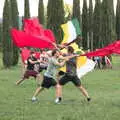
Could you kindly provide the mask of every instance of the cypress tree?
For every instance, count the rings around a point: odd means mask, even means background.
[[[113,0],[108,0],[108,11],[109,17],[108,15],[109,21],[109,43],[113,42],[113,40],[114,42],[116,38],[115,29],[115,18],[114,9]]]
[[[62,30],[60,26],[64,23],[64,14],[65,16],[64,11],[64,7],[63,0],[50,0],[48,1],[47,12],[47,28],[51,29],[53,31],[57,41],[57,43],[60,43],[63,37],[62,32]]]
[[[92,51],[93,49],[93,1],[91,0],[89,0],[89,15],[88,19],[89,19],[88,26],[89,28],[88,27],[89,35],[89,47]]]
[[[73,13],[72,17],[75,18],[77,18],[79,22],[80,23],[81,23],[81,19],[80,6],[80,0],[73,0]]]
[[[30,18],[30,13],[29,4],[29,0],[25,0],[24,5],[24,16],[25,20],[26,18]]]
[[[79,22],[80,25],[81,23],[81,19],[80,6],[80,0],[73,0],[73,13],[72,17],[75,18],[77,18]],[[82,41],[80,40],[76,42],[79,44],[77,45],[82,46]]]
[[[117,40],[120,40],[120,0],[117,1],[116,14],[116,28]]]
[[[93,32],[93,38],[94,42],[93,43],[94,49],[102,47],[101,44],[102,40],[101,42],[101,1],[100,0],[96,0],[96,2],[94,12],[94,16],[92,17],[94,17],[93,21],[94,19]]]
[[[12,50],[12,43],[10,37],[10,29],[11,25],[10,27],[11,21],[11,17],[10,4],[8,0],[5,0],[3,11],[3,37],[2,42],[3,50],[2,48],[3,54],[3,63],[6,68],[8,68],[12,66],[13,51]]]
[[[108,28],[107,24],[108,20],[107,21],[108,17],[107,19],[108,13],[108,12],[107,8],[108,10],[107,5],[107,0],[103,0],[105,1],[102,1],[102,22],[101,20],[102,28],[102,32],[101,30],[102,36],[102,46],[103,48],[106,44],[107,45],[108,42],[106,42],[107,40],[107,29],[108,31],[107,26]]]
[[[115,29],[114,25],[115,26],[114,24],[115,20],[114,22],[114,17],[113,13],[114,15],[113,7],[110,6],[113,6],[113,1],[109,0],[111,1],[107,0],[104,0],[102,3],[102,23],[101,21],[102,25],[102,33],[103,47],[107,45],[112,42],[115,38]]]
[[[2,24],[0,22],[0,37],[1,35],[0,40],[0,46],[1,48],[2,36]]]
[[[87,2],[86,0],[83,1],[82,15],[82,38],[83,36],[82,42],[83,48],[86,49],[87,47],[87,40],[88,36],[87,38],[88,32],[88,15]]]
[[[44,25],[44,7],[43,0],[39,0],[38,12],[38,16],[40,23]]]
[[[10,0],[11,6],[11,12],[12,26],[14,28],[19,29],[19,15],[18,11],[17,2],[16,0]],[[16,65],[18,62],[19,56],[19,52],[17,47],[13,44],[13,63],[11,64]]]

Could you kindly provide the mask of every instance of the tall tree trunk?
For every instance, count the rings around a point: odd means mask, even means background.
[[[82,15],[82,38],[83,36],[82,44],[84,49],[87,49],[87,37],[88,33],[87,35],[88,31],[88,15],[87,2],[86,0],[83,1]]]
[[[80,0],[73,0],[73,13],[72,17],[75,18],[77,18],[79,22],[80,26],[81,27],[81,19],[80,6]],[[80,40],[76,42],[78,43],[77,44],[80,46],[82,46],[82,41]],[[81,28],[80,28],[80,29],[81,29]]]
[[[116,14],[116,28],[117,40],[120,40],[120,0],[117,1]]]
[[[44,22],[45,19],[44,18],[44,7],[43,0],[39,0],[38,12],[38,16],[40,23],[44,25],[45,20]]]
[[[102,3],[102,34],[103,46],[105,46],[109,44],[114,41],[116,37],[115,32],[115,27],[114,22],[115,24],[114,18],[116,17],[114,17],[113,2],[112,0],[104,0]]]
[[[89,15],[88,19],[89,19],[88,25],[89,37],[89,49],[93,51],[93,1],[91,0],[89,0]]]
[[[19,15],[18,10],[17,1],[15,0],[10,0],[11,6],[10,10],[11,8],[11,12],[12,26],[14,28],[19,29]],[[19,52],[17,47],[13,44],[13,63],[11,64],[16,65],[18,64],[19,56]]]
[[[11,15],[10,4],[8,0],[5,0],[3,12],[3,32],[2,45],[3,49],[2,47],[3,57],[3,63],[6,68],[10,68],[11,67],[13,62],[12,63],[13,57],[13,51],[12,46],[13,48],[10,35],[10,31],[11,25],[10,27],[11,23]]]
[[[93,40],[94,42],[93,43],[94,49],[99,48],[101,48],[101,42],[102,44],[101,37],[101,1],[100,0],[96,0],[96,2],[94,11],[93,22],[94,20],[93,24],[94,22],[93,27]]]
[[[27,19],[25,18],[30,18],[30,11],[29,4],[29,0],[24,0],[24,18]]]

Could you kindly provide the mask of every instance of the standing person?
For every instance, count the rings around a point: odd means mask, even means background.
[[[61,62],[58,61],[59,56],[60,54],[58,50],[56,49],[52,51],[51,55],[52,56],[48,58],[48,66],[46,72],[44,73],[44,77],[42,83],[36,90],[32,98],[32,101],[36,101],[38,99],[36,98],[40,92],[44,90],[44,88],[47,88],[48,89],[53,86],[56,88],[57,88],[57,81],[56,83],[55,79],[57,72],[58,68],[63,66],[65,64],[65,60],[64,60]],[[55,94],[58,95],[58,93]]]
[[[35,64],[39,64],[37,63],[41,61],[38,61],[36,57],[34,56],[36,55],[32,50],[30,53],[30,57],[28,57],[27,62],[27,67],[25,72],[21,80],[18,80],[16,83],[16,85],[18,85],[24,81],[24,80],[29,78],[30,76],[35,77],[38,81],[40,77],[39,72],[40,71],[36,71],[35,68]]]
[[[64,74],[62,78],[60,78],[58,86],[57,90],[58,89],[57,91],[59,91],[58,95],[56,96],[58,96],[55,101],[55,103],[60,103],[62,99],[62,85],[63,87],[66,83],[71,82],[79,89],[80,89],[80,90],[82,93],[87,99],[87,101],[90,101],[91,99],[88,94],[88,93],[85,88],[81,85],[81,82],[77,75],[76,70],[76,57],[74,57],[70,59],[66,62],[66,73]],[[74,50],[70,45],[67,49],[68,53],[68,56],[70,56],[74,54]]]
[[[98,68],[101,69],[101,60],[100,56],[95,56],[94,59]]]

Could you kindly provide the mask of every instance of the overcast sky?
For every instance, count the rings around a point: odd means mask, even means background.
[[[30,12],[31,16],[37,16],[38,14],[38,1],[40,0],[29,0],[30,2]],[[24,15],[24,0],[17,0],[18,4],[19,15],[22,16]],[[5,0],[0,0],[0,17],[1,19],[2,15],[4,3]],[[72,4],[73,0],[63,0],[66,2],[64,3]],[[47,1],[49,0],[43,0],[45,5],[47,5]],[[112,0],[114,1],[114,5],[116,6],[116,1],[118,0]],[[82,7],[83,1],[84,0],[80,0],[81,4]],[[92,1],[94,2],[95,0]]]

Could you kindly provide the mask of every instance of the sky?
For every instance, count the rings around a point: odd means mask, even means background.
[[[40,0],[29,0],[30,2],[30,12],[31,16],[37,16],[38,14],[38,1]],[[24,15],[24,0],[17,0],[18,3],[18,7],[19,15],[22,16]],[[0,0],[0,17],[1,19],[2,15],[4,3],[5,0]],[[71,4],[72,4],[73,0],[63,0],[66,2],[64,3]],[[45,5],[47,5],[47,1],[49,0],[43,0]],[[116,5],[116,1],[118,0],[113,0],[114,2],[114,9]],[[80,3],[82,7],[83,1],[84,0],[80,0]],[[95,0],[92,1],[94,2]]]

